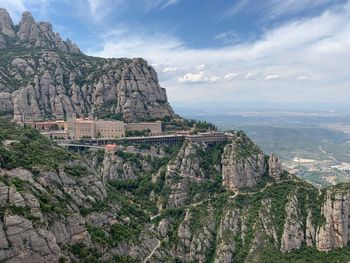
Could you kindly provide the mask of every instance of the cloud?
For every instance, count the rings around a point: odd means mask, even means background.
[[[207,68],[207,65],[205,64],[199,64],[201,65],[197,65],[195,68],[198,70],[203,70]]]
[[[234,30],[230,30],[230,31],[223,32],[218,34],[214,36],[214,40],[218,40],[222,42],[223,44],[227,44],[238,43],[240,40],[239,34],[235,31]]]
[[[298,78],[296,79],[301,80],[306,80],[309,78],[306,76],[298,76]]]
[[[231,80],[236,78],[240,75],[236,73],[227,73],[226,75],[225,73],[224,79],[227,80]]]
[[[142,0],[144,6],[144,10],[146,13],[151,11],[155,9],[157,9],[161,10],[177,4],[182,0]]]
[[[269,75],[265,77],[265,80],[275,80],[280,78],[282,76],[278,75]]]
[[[163,72],[166,72],[164,73],[169,72],[173,72],[177,71],[177,68],[175,67],[167,67],[163,69]]]
[[[202,71],[198,73],[188,73],[178,79],[178,82],[181,83],[199,83],[214,82],[218,81],[220,78],[216,76],[210,76],[205,73],[205,72]]]
[[[255,77],[259,74],[256,72],[248,72],[244,77],[244,79],[255,79]]]
[[[262,1],[244,0],[239,0],[232,4],[228,9],[224,11],[223,18],[230,18],[240,13],[246,12],[253,13],[259,13],[262,21],[275,20],[282,16],[292,16],[299,13],[304,11],[308,11],[312,10],[316,8],[326,7],[337,2],[334,0],[284,0],[266,0]],[[345,2],[343,1],[337,1],[340,2]]]
[[[89,22],[93,22],[97,24],[103,24],[108,16],[113,12],[113,13],[117,13],[123,11],[126,6],[124,5],[126,4],[125,0],[86,0],[88,1],[82,0],[76,0],[75,7],[83,16],[87,6],[91,18],[94,20]]]
[[[296,14],[302,11],[309,10],[319,7],[334,3],[336,1],[332,0],[302,0],[304,1],[296,0],[286,0],[282,1],[278,0],[269,0],[264,3],[266,4],[264,8],[265,14],[265,18],[270,19],[274,19],[286,14],[292,15]]]
[[[189,100],[193,95],[199,100],[209,100],[250,99],[253,93],[255,100],[287,101],[291,99],[301,101],[310,100],[327,101],[332,100],[345,101],[350,100],[349,86],[350,78],[348,73],[350,52],[350,1],[343,5],[326,11],[314,17],[304,18],[268,28],[260,38],[249,42],[229,44],[223,47],[207,48],[189,48],[186,43],[172,35],[165,33],[149,31],[138,31],[133,28],[127,28],[117,36],[107,37],[105,32],[101,33],[101,48],[89,51],[88,54],[106,57],[143,57],[151,63],[178,68],[172,74],[164,73],[159,70],[160,80],[163,74],[167,74],[167,78],[160,83],[168,90],[170,99],[181,101]],[[225,77],[233,68],[239,70],[240,77],[236,77],[234,86]],[[201,87],[199,94],[198,89],[185,92],[180,92],[186,83],[198,83]],[[274,78],[274,81],[265,81],[265,76],[281,75],[283,78]],[[307,84],[299,80],[299,76],[308,76]],[[212,76],[224,76],[221,78],[209,78]],[[201,69],[197,65],[207,65]]]
[[[37,10],[41,13],[47,13],[48,3],[49,5],[50,0],[1,0],[0,3],[0,8],[5,8],[10,14],[15,23],[20,20],[22,12],[30,10]]]
[[[253,0],[240,0],[236,2],[231,6],[231,7],[226,10],[223,16],[225,18],[229,18],[236,15],[244,10],[249,6],[252,1]]]
[[[174,5],[178,3],[179,2],[181,1],[179,0],[170,0],[166,1],[162,6],[161,9]]]

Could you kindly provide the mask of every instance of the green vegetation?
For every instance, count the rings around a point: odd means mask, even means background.
[[[240,158],[245,159],[253,155],[256,155],[262,152],[254,142],[242,131],[237,131],[237,137],[234,141],[236,155]]]
[[[227,143],[220,143],[215,145],[207,147],[208,148],[198,147],[197,150],[197,155],[200,161],[200,166],[202,170],[206,172],[207,179],[211,179],[221,175],[217,168],[221,166],[221,158],[223,151],[223,150]]]
[[[95,249],[87,247],[83,244],[81,243],[77,243],[79,244],[75,244],[69,247],[69,251],[77,257],[81,262],[86,262],[91,263],[104,262],[102,261],[101,261],[102,253],[99,252]]]
[[[65,198],[59,197],[55,197],[50,191],[50,189],[46,189],[49,193],[42,192],[38,189],[37,189],[27,181],[21,180],[20,178],[16,177],[11,178],[7,175],[0,175],[0,181],[6,185],[15,187],[17,191],[22,192],[29,192],[33,194],[38,200],[40,204],[41,211],[48,214],[53,215],[54,213],[60,215],[68,215],[68,209],[67,207],[70,200],[66,195]],[[5,204],[5,205],[1,207],[1,210],[4,211],[8,208],[13,214],[17,214],[23,216],[28,219],[34,222],[38,221],[40,219],[34,216],[33,216],[29,207],[18,206]]]
[[[19,215],[26,218],[27,219],[33,221],[31,222],[35,222],[41,219],[38,219],[40,218],[34,216],[31,211],[30,207],[26,206],[25,207],[19,206],[11,205],[6,208],[8,209],[14,214]]]
[[[113,100],[114,101],[109,101],[105,102],[97,109],[95,113],[95,117],[99,119],[103,119],[118,120],[123,121],[123,117],[121,113],[115,113],[117,106],[117,102]]]
[[[267,247],[260,251],[260,258],[261,262],[282,263],[287,263],[291,262],[296,263],[310,263],[308,262],[317,263],[331,262],[334,263],[348,263],[350,256],[350,246],[346,247],[342,249],[336,249],[332,251],[326,252],[320,252],[313,248],[304,246],[299,250],[294,251],[291,253],[283,253],[279,251],[272,247]]]
[[[285,180],[283,182],[267,187],[261,191],[254,192],[251,194],[241,194],[236,197],[234,206],[243,209],[247,209],[247,229],[248,231],[245,238],[245,246],[239,237],[237,243],[241,245],[237,247],[237,252],[234,257],[237,262],[240,262],[245,259],[249,251],[249,245],[252,241],[254,232],[254,225],[259,216],[259,211],[261,208],[261,204],[262,200],[271,199],[271,209],[273,224],[277,231],[277,240],[281,240],[286,215],[285,206],[288,200],[288,196],[291,194],[295,194],[298,199],[298,206],[301,212],[300,216],[302,221],[305,222],[307,214],[307,210],[311,209],[313,217],[313,223],[317,226],[324,224],[324,218],[321,214],[321,207],[323,200],[323,195],[318,195],[318,190],[309,184],[301,180],[297,181],[291,180]],[[312,200],[312,202],[306,202],[306,200]]]
[[[172,118],[168,116],[161,118],[156,118],[148,117],[140,118],[136,121],[141,122],[152,122],[154,121],[161,120],[163,125],[163,130],[166,131],[175,131],[188,130],[193,128],[193,133],[202,132],[210,130],[217,130],[217,127],[213,124],[206,121],[201,121],[184,119],[179,117],[175,118]]]
[[[137,131],[139,130],[131,131],[126,131],[125,136],[128,137],[138,137],[149,136],[151,132],[151,130],[149,129],[144,129],[146,130]]]
[[[50,140],[42,136],[38,131],[28,127],[22,127],[9,122],[4,119],[0,119],[0,168],[11,169],[20,167],[32,170],[36,167],[42,167],[51,170],[57,170],[59,164],[67,160],[75,158],[74,155],[57,146]],[[5,140],[10,140],[9,145],[4,145]]]
[[[64,167],[64,171],[69,175],[76,177],[81,177],[88,174],[88,171],[86,166],[78,165],[65,165]]]
[[[178,240],[178,235],[177,231],[179,226],[183,220],[185,216],[186,212],[184,208],[180,207],[181,208],[168,209],[164,210],[161,212],[161,216],[156,219],[159,221],[164,218],[168,218],[170,220],[171,224],[169,224],[168,234],[169,240],[168,239],[168,244],[176,244]]]

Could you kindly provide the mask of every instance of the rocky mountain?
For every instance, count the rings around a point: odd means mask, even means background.
[[[173,117],[174,113],[168,102],[165,89],[160,87],[155,70],[142,59],[105,59],[84,55],[77,46],[68,39],[64,42],[59,34],[53,32],[50,22],[36,22],[29,12],[24,12],[18,26],[14,24],[6,9],[0,9],[0,115],[10,115],[16,120],[61,119],[74,112],[79,116],[96,116],[100,118],[108,118],[123,119],[127,121],[149,118],[162,118],[166,116]]]
[[[234,132],[227,143],[211,145],[186,141],[182,146],[130,146],[114,152],[93,151],[80,154],[69,153],[43,137],[35,130],[0,121],[0,261],[13,262],[226,262],[347,262],[350,256],[349,241],[350,186],[346,184],[324,189],[319,189],[285,172],[275,155],[266,156],[241,132]]]

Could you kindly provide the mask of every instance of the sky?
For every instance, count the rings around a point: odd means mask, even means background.
[[[77,43],[84,53],[95,56],[106,57],[143,57],[156,69],[162,87],[166,88],[171,103],[190,103],[205,102],[214,104],[254,101],[273,103],[349,103],[350,96],[350,0],[172,0],[4,0],[0,0],[0,6],[8,10],[15,23],[19,22],[22,11],[29,10],[37,21],[50,21],[55,31]]]

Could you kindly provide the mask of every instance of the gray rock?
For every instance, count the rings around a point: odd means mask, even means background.
[[[285,207],[286,215],[284,226],[284,230],[282,235],[281,244],[281,252],[289,252],[295,249],[299,249],[304,241],[304,234],[302,224],[299,207],[298,206],[298,201],[296,195],[292,194],[294,195],[289,196],[288,201]]]
[[[263,153],[243,134],[235,134],[232,140],[229,144],[225,146],[223,155],[222,156],[222,171],[223,183],[224,187],[231,191],[235,191],[244,188],[250,188],[256,186],[266,172],[267,164]]]
[[[47,230],[39,228],[34,228],[31,222],[17,215],[4,215],[4,221],[6,240],[11,243],[11,250],[6,253],[0,252],[0,257],[8,262],[21,262],[25,261],[30,262],[58,262],[60,254],[60,249],[56,242],[55,237]],[[5,257],[9,255],[9,259]]]
[[[269,157],[268,165],[269,167],[269,176],[273,178],[277,181],[279,181],[284,171],[282,165],[279,160],[277,156],[275,154],[271,154]]]
[[[350,191],[348,190],[345,192],[337,192],[327,191],[326,198],[323,205],[322,210],[322,214],[324,217],[326,222],[322,226],[318,228],[316,235],[316,245],[318,250],[323,251],[328,251],[333,249],[345,247],[348,243],[350,234],[349,228],[350,204]]]
[[[6,9],[2,8],[0,8],[0,33],[2,33],[10,37],[14,37],[15,36],[14,25],[12,20],[9,14]]]
[[[305,237],[307,246],[312,247],[313,247],[316,240],[316,230],[313,224],[312,212],[311,209],[308,209],[307,217],[306,222],[306,232]]]
[[[2,35],[1,33],[0,35],[0,49],[2,49],[6,48],[7,44],[5,39]]]
[[[104,112],[123,116],[125,120],[130,121],[147,117],[161,118],[167,116],[173,117],[174,113],[168,102],[165,89],[160,87],[156,73],[143,59],[92,59],[82,55],[80,60],[76,60],[74,54],[81,53],[77,45],[70,40],[63,41],[58,33],[54,33],[50,22],[40,22],[36,23],[32,15],[28,12],[24,12],[16,33],[12,21],[5,9],[0,10],[0,49],[15,47],[24,49],[28,48],[28,56],[24,57],[13,56],[12,63],[0,70],[0,114],[13,114],[14,120],[40,120],[48,117],[62,119],[68,114],[75,113],[79,116],[96,115],[102,108]],[[16,41],[6,44],[5,34],[12,34]],[[30,48],[39,48],[41,51],[31,58]],[[12,78],[17,79],[16,86],[8,80]],[[65,55],[61,56],[62,51]]]

